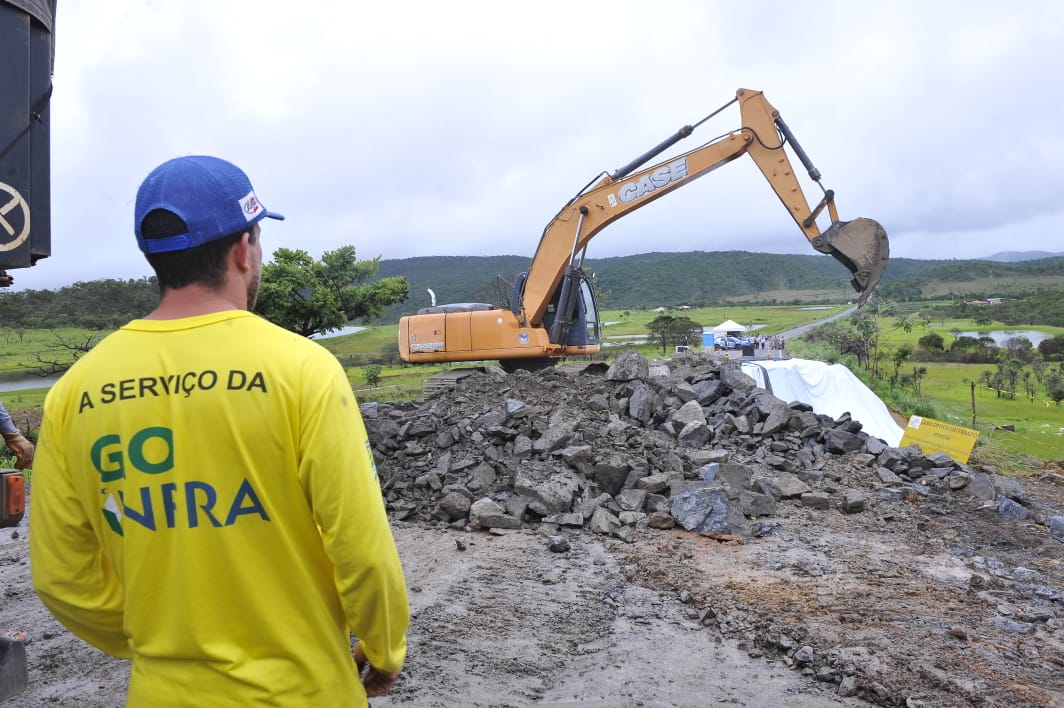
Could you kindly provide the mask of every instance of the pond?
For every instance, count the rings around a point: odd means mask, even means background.
[[[45,377],[35,376],[24,376],[0,381],[0,393],[43,388],[49,388],[58,380],[58,376]]]
[[[316,334],[311,337],[313,339],[325,339],[353,334],[366,329],[364,326],[346,326],[338,330],[334,330],[323,334]]]
[[[977,339],[984,336],[991,337],[997,346],[1004,347],[1009,339],[1016,337],[1024,337],[1031,341],[1032,345],[1036,348],[1041,341],[1054,337],[1053,335],[1038,331],[1032,330],[1018,330],[1014,331],[992,331],[986,332],[964,331],[960,332],[960,336],[965,336],[972,337]]]
[[[6,380],[0,380],[0,393],[6,393],[24,390],[44,388],[49,388],[58,380],[58,376],[43,377],[30,375],[13,377]],[[363,326],[346,326],[341,329],[312,337],[314,339],[322,339],[352,334],[367,329]]]

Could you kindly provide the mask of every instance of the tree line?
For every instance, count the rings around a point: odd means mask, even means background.
[[[269,263],[264,264],[256,312],[278,325],[304,336],[340,329],[350,322],[363,322],[378,318],[388,306],[407,298],[408,284],[404,277],[378,277],[379,258],[359,261],[354,246],[345,246],[326,253],[317,261],[304,250],[278,249]],[[15,331],[37,329],[79,328],[97,331],[111,331],[152,311],[159,303],[159,291],[156,277],[124,280],[108,279],[80,282],[54,290],[28,290],[0,292],[0,325]]]

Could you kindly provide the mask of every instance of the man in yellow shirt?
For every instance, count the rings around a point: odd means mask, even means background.
[[[31,489],[30,542],[34,585],[45,606],[72,632],[111,655],[132,659],[127,701],[129,706],[358,706],[390,689],[404,661],[409,612],[406,588],[360,411],[342,367],[327,350],[252,314],[263,264],[259,221],[284,218],[264,208],[243,171],[218,157],[190,156],[167,161],[148,176],[138,191],[135,208],[136,241],[157,274],[162,298],[156,310],[105,338],[58,381],[47,395]],[[350,633],[360,640],[352,653]]]

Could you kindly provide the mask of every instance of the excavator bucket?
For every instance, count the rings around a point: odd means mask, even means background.
[[[858,218],[847,222],[834,222],[821,236],[814,240],[812,245],[816,250],[830,255],[845,266],[853,275],[851,283],[859,294],[859,305],[864,305],[874,290],[883,275],[889,256],[889,244],[885,229],[876,221],[866,218]]]

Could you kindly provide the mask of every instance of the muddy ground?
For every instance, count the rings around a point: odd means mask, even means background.
[[[373,706],[704,706],[708,705],[781,706],[891,705],[896,706],[1064,706],[1064,543],[1052,537],[1045,520],[1064,514],[1064,476],[1059,466],[1050,465],[1022,481],[1027,519],[1004,516],[996,504],[963,494],[875,494],[869,481],[866,507],[858,514],[780,502],[773,517],[760,518],[756,535],[700,533],[638,525],[628,539],[526,517],[521,529],[484,531],[439,519],[410,517],[392,522],[410,589],[413,616],[407,665],[388,697],[373,700]],[[51,619],[31,590],[25,520],[20,528],[0,530],[0,627],[28,632],[29,686],[5,706],[122,706],[128,664],[107,657],[74,638]],[[825,479],[851,479],[855,460],[841,455],[823,460]],[[293,628],[293,641],[313,641]]]
[[[389,696],[374,701],[373,706],[701,706],[723,704],[747,706],[824,706],[869,704],[879,696],[923,706],[1064,706],[1064,635],[1059,608],[1053,626],[1023,614],[1027,600],[1015,575],[1021,567],[1046,578],[1046,586],[1064,587],[1061,547],[1048,546],[1040,530],[976,508],[945,516],[914,504],[910,514],[894,518],[799,511],[779,520],[784,530],[777,535],[740,542],[714,539],[681,531],[645,531],[631,545],[583,531],[567,533],[572,549],[561,554],[548,550],[548,538],[532,530],[470,533],[399,522],[394,530],[408,578],[413,613],[408,663]],[[0,625],[28,631],[29,687],[4,705],[83,708],[122,706],[128,665],[104,655],[69,634],[50,617],[31,590],[25,529],[1,532],[0,567],[4,585]],[[838,670],[814,669],[794,657],[807,646],[815,657],[837,657]],[[1064,504],[1064,488],[1055,481],[1027,484]],[[845,672],[855,679],[849,683],[839,696]],[[294,632],[293,641],[313,641]]]

